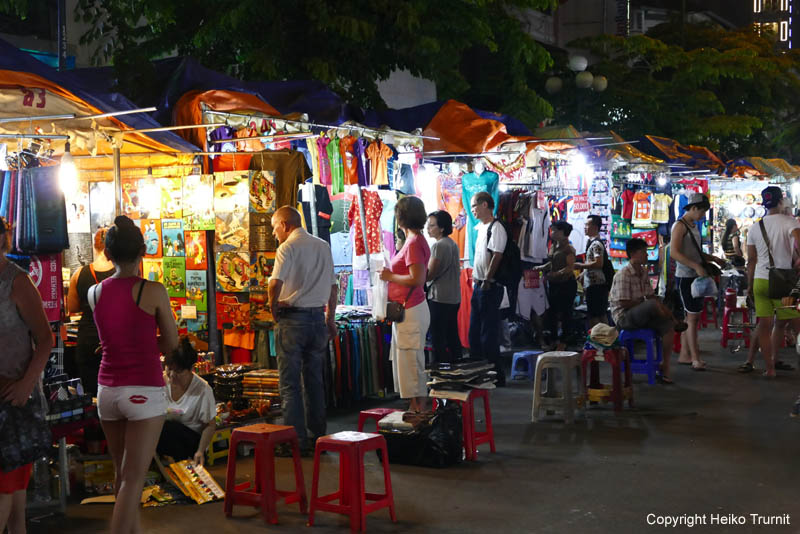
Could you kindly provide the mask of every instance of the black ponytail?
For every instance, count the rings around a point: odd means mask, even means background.
[[[142,253],[142,249],[144,245],[144,240],[141,231],[129,217],[122,215],[116,217],[114,221],[114,225],[107,231],[105,239],[105,249],[107,257],[117,263],[129,263],[138,259]]]
[[[197,352],[192,345],[188,336],[182,336],[178,348],[173,351],[166,360],[166,364],[179,370],[192,370],[194,365],[197,361]]]

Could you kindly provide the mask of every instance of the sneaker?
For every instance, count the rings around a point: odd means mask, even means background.
[[[794,418],[800,416],[800,396],[794,404],[790,413],[790,417]]]

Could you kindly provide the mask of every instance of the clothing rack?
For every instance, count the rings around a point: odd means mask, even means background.
[[[291,134],[282,134],[266,135],[228,139],[218,140],[211,141],[209,144],[215,144],[236,143],[241,141],[265,139],[275,139],[298,140],[316,137],[316,135],[304,133],[295,133]]]
[[[337,126],[299,120],[289,119],[265,115],[251,114],[247,114],[208,110],[203,113],[217,116],[247,118],[256,117],[269,120],[282,121],[287,123],[296,124],[310,128],[314,127],[324,129],[351,130],[355,130],[363,132],[368,131],[386,135],[395,135],[409,137],[416,137],[421,139],[440,140],[438,137],[427,136],[403,132],[397,132],[389,130],[384,130],[357,125],[348,126],[342,125]]]

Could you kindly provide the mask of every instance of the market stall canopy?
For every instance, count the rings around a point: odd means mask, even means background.
[[[654,166],[653,165],[665,166],[664,160],[640,151],[635,144],[628,143],[622,136],[611,130],[606,131],[592,132],[589,136],[597,140],[589,140],[590,145],[594,147],[596,152],[604,159],[609,162],[620,166],[625,165],[635,168],[638,165]]]
[[[160,127],[148,114],[139,113],[122,116],[91,119],[79,119],[87,116],[138,109],[139,108],[119,93],[103,93],[90,90],[73,73],[61,72],[51,68],[6,42],[0,41],[0,119],[68,114],[74,114],[76,119],[42,121],[0,122],[0,133],[16,135],[22,133],[69,135],[73,155],[111,155],[115,144],[123,154],[135,156],[121,159],[124,167],[146,167],[172,165],[192,158],[186,153],[197,152],[198,148],[170,132],[130,133],[122,135],[122,131]],[[113,165],[111,158],[77,158],[76,165],[83,169],[111,169]],[[65,143],[60,141],[48,141],[56,156],[63,154]]]
[[[791,178],[795,178],[800,175],[800,169],[784,160],[779,158],[771,158],[766,161],[780,170],[784,177]]]
[[[707,170],[717,174],[723,174],[726,166],[719,157],[706,147],[694,145],[684,145],[673,139],[657,136],[647,135],[641,138],[637,148],[649,154],[663,159],[670,165],[680,164],[689,168],[687,169]]]
[[[745,158],[737,158],[727,162],[725,175],[735,178],[754,179],[762,179],[768,176],[767,174],[757,168]]]
[[[465,104],[450,99],[439,110],[424,130],[425,136],[438,137],[439,140],[425,140],[425,151],[444,151],[448,153],[459,153],[472,154],[488,152],[498,149],[504,144],[536,141],[540,138],[529,136],[514,136],[509,134],[506,127],[502,122],[491,119],[485,119]],[[573,149],[573,145],[555,141],[543,143],[531,143],[527,145],[527,151],[532,151],[538,146],[545,146],[552,150]]]

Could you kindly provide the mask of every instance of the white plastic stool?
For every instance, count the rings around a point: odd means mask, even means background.
[[[581,356],[578,352],[554,351],[539,355],[536,366],[531,421],[537,422],[541,408],[557,409],[562,412],[567,423],[574,423],[574,410],[583,406],[584,400],[583,382],[580,377],[581,371]],[[543,396],[542,385],[542,377],[546,369],[558,369],[562,378],[562,387],[561,396],[556,397],[550,396]],[[555,381],[551,371],[548,371],[548,390]]]

